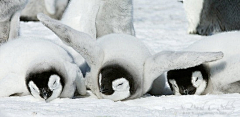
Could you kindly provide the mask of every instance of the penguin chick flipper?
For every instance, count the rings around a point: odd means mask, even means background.
[[[30,93],[27,90],[26,85],[25,87],[25,83],[23,83],[19,82],[20,78],[18,76],[20,75],[14,74],[10,74],[5,77],[1,79],[0,80],[0,97],[7,97],[17,95],[15,94],[23,96],[23,95],[27,95]]]
[[[96,39],[94,39],[87,34],[82,32],[77,31],[66,25],[62,24],[62,23],[47,16],[41,13],[40,12],[37,16],[40,21],[47,27],[55,33],[61,40],[81,54],[82,56],[90,66],[95,66],[102,62],[103,60],[103,55],[104,55],[102,50],[98,45],[96,41]]]
[[[145,63],[144,70],[145,68],[144,77],[144,82],[145,86],[144,90],[146,93],[149,89],[149,86],[151,86],[152,82],[159,76],[166,71],[176,69],[180,69],[192,67],[199,65],[203,63],[215,61],[220,59],[223,58],[223,53],[221,52],[200,52],[180,51],[162,51],[147,59]]]

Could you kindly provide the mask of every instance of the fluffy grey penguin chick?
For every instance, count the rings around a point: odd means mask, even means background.
[[[77,64],[74,63],[75,59],[71,53],[68,49],[49,40],[41,38],[27,38],[25,37],[9,41],[0,46],[0,72],[0,97],[6,97],[14,95],[22,96],[31,94],[36,98],[48,102],[57,98],[72,98],[76,89],[80,95],[86,95],[86,90],[85,81],[79,68]]]
[[[186,68],[187,69],[180,69],[170,70],[167,77],[170,85],[175,95],[192,95],[213,94],[217,94],[236,93],[240,93],[239,89],[240,87],[240,76],[239,69],[240,51],[238,50],[240,42],[239,38],[240,34],[239,32],[229,32],[227,33],[217,34],[213,36],[205,38],[195,43],[184,49],[184,51],[195,51],[199,52],[210,51],[210,52],[217,51],[221,51],[224,53],[224,57],[220,60],[212,62],[202,64],[198,66]]]
[[[86,74],[86,84],[98,98],[110,99],[115,101],[131,99],[139,98],[148,91],[151,87],[152,82],[159,76],[163,73],[168,70],[175,69],[179,69],[198,65],[205,62],[214,61],[222,58],[223,54],[220,52],[199,52],[176,52],[166,51],[160,52],[154,55],[151,54],[146,46],[140,40],[133,36],[122,34],[113,34],[107,35],[102,37],[97,40],[84,33],[75,30],[63,24],[58,21],[52,19],[43,14],[39,14],[38,17],[41,22],[50,29],[61,38],[64,42],[72,47],[83,56],[91,69],[89,73]]]
[[[21,12],[21,11],[25,6],[26,5],[28,0],[1,0],[0,3],[0,44],[7,41],[11,39],[13,39],[19,36],[19,19]]]

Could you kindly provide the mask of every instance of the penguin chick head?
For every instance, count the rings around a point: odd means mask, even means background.
[[[45,72],[37,73],[33,73],[29,75],[27,82],[27,87],[32,96],[36,98],[42,100],[46,100],[44,101],[49,102],[59,97],[63,89],[64,84],[61,76],[56,73],[58,72],[51,71],[47,71]]]
[[[133,90],[133,77],[127,70],[122,67],[118,65],[109,65],[102,68],[99,74],[99,84],[100,94],[101,94],[103,98],[108,99],[112,99],[110,100],[117,101],[122,100],[128,98],[133,93],[132,88]]]
[[[200,65],[198,66],[185,69],[175,70],[168,71],[167,76],[169,84],[172,90],[175,95],[198,95],[202,94],[205,90],[206,89],[209,77],[206,67],[202,65]]]

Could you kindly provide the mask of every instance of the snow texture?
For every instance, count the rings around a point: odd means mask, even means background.
[[[203,96],[159,96],[154,96],[146,95],[140,98],[132,100],[114,102],[107,99],[98,99],[89,91],[90,96],[82,97],[78,97],[75,99],[60,98],[48,103],[34,99],[32,96],[16,97],[10,97],[0,98],[0,116],[6,117],[39,116],[55,117],[78,116],[127,116],[131,117],[136,116],[151,116],[155,117],[164,116],[206,116],[238,116],[240,113],[240,94],[205,95]],[[183,7],[183,5],[175,0],[133,0],[134,8],[134,25],[136,32],[136,37],[142,41],[151,49],[153,54],[164,50],[182,50],[203,37],[200,36],[187,34],[187,19]],[[62,42],[48,29],[40,23],[30,22],[25,23],[21,23],[21,34],[23,38],[27,38],[32,35],[36,38],[46,38],[52,40],[61,44]],[[80,56],[70,48],[67,49],[76,56]],[[76,61],[80,61],[82,59],[79,57]]]

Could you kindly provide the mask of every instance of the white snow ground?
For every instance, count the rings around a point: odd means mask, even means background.
[[[75,99],[57,99],[49,103],[42,102],[37,100],[31,96],[17,97],[12,97],[0,98],[0,117],[20,117],[33,116],[40,117],[44,116],[55,117],[76,116],[80,117],[87,116],[147,116],[157,116],[155,117],[164,116],[235,116],[240,115],[240,94],[228,94],[224,95],[216,95],[194,96],[162,96],[158,97],[146,95],[144,97],[134,100],[114,102],[106,99],[97,99],[92,95],[88,97],[82,98],[79,97]],[[188,46],[201,38],[200,36],[192,35],[187,35],[187,23],[182,4],[174,0],[134,0],[134,6],[135,10],[134,12],[136,36],[142,40],[145,44],[155,52],[158,52],[164,50],[178,50]],[[21,35],[27,37],[32,36],[43,37],[51,39],[57,39],[57,37],[49,30],[40,23],[32,22],[21,23]]]

